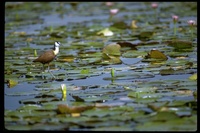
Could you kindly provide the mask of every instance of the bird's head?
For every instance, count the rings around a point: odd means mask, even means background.
[[[60,42],[55,42],[55,47],[58,47],[62,44]]]

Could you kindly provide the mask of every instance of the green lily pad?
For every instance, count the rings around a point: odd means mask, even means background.
[[[137,35],[140,40],[145,40],[151,38],[154,34],[154,32],[150,31],[142,31],[142,32],[138,34],[140,35]]]
[[[114,27],[120,29],[125,29],[131,27],[127,25],[124,21],[119,21],[121,22],[116,22],[111,25],[111,27]]]
[[[193,47],[192,46],[192,42],[188,41],[178,40],[173,40],[175,41],[170,41],[169,40],[168,45],[174,47],[176,49],[185,49]]]
[[[146,57],[147,58],[161,59],[166,60],[168,59],[167,56],[158,50],[151,50]]]
[[[197,130],[197,126],[196,125],[197,119],[195,118],[196,116],[191,117],[187,118],[187,117],[181,119],[174,116],[175,117],[172,116],[168,117],[169,118],[172,117],[172,119],[168,121],[164,122],[166,121],[161,122],[163,121],[154,121],[142,124],[139,124],[137,127],[136,125],[136,130],[139,131],[195,131]],[[165,118],[168,118],[166,116],[165,115]]]
[[[131,50],[130,50],[126,51],[126,52],[122,54],[122,57],[128,58],[132,58],[145,57],[147,54],[147,52],[141,51]]]
[[[120,50],[121,46],[118,44],[112,43],[114,44],[110,44],[104,47],[102,52],[108,55],[109,57],[111,55],[116,56],[120,56],[121,54]]]
[[[99,109],[93,108],[95,109],[88,110],[82,113],[82,115],[90,117],[93,116],[99,117],[103,117],[113,115],[111,116],[116,115],[120,115],[123,111],[118,110],[114,110],[107,108],[103,109]]]
[[[170,69],[164,69],[160,70],[160,74],[163,75],[167,75],[180,74],[193,73],[193,70],[188,69],[190,70],[186,70],[182,68],[183,69],[178,69],[176,70],[172,68],[168,68]]]

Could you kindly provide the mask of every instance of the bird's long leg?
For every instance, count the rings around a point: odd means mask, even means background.
[[[48,65],[48,72],[52,75],[55,80],[56,78],[51,72],[49,69],[49,62]]]
[[[44,65],[43,63],[42,72],[44,72]]]
[[[43,63],[42,72],[42,79],[44,79],[44,74],[43,76],[44,69],[44,65]]]
[[[50,71],[49,68],[49,62],[48,65],[48,71]]]

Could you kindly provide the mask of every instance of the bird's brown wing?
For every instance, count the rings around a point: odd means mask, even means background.
[[[45,52],[32,62],[40,62],[44,64],[51,62],[55,57],[55,55],[53,51],[54,50],[50,50]]]

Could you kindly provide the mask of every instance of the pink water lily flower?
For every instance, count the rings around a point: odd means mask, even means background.
[[[178,16],[177,15],[173,15],[172,17],[175,23],[176,22],[178,21]]]
[[[153,8],[157,8],[158,6],[158,4],[156,3],[152,3],[151,6]]]
[[[193,20],[190,20],[186,22],[191,26],[195,25],[197,23]]]
[[[110,9],[110,14],[113,15],[117,14],[119,10],[120,9]]]
[[[106,6],[111,6],[115,3],[112,2],[105,2]]]
[[[179,17],[177,15],[173,15],[172,17],[174,22],[177,22]]]

